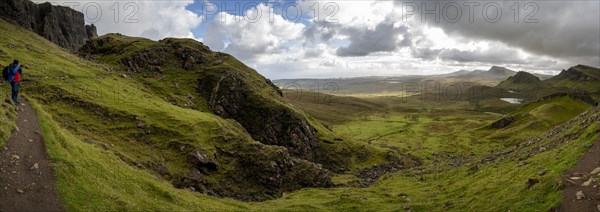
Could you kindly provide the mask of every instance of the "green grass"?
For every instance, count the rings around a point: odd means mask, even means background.
[[[0,84],[0,108],[2,109],[0,113],[0,148],[3,147],[11,135],[12,130],[16,127],[15,123],[16,119],[16,108],[12,102],[10,98],[11,93],[10,92],[10,85],[4,82]],[[0,67],[3,68],[5,67]]]
[[[42,130],[52,163],[56,170],[58,180],[57,184],[63,202],[69,211],[120,211],[125,210],[129,211],[170,210],[222,210],[245,209],[242,203],[226,199],[221,199],[185,190],[176,189],[169,183],[160,180],[147,172],[128,165],[110,151],[103,150],[95,145],[85,143],[77,136],[62,128],[36,101],[32,100],[32,104],[36,110],[40,119]]]
[[[498,140],[502,140],[507,146],[516,144],[516,143],[527,139],[536,136],[549,130],[553,127],[570,119],[592,107],[592,106],[582,101],[566,96],[561,97],[556,97],[548,100],[529,103],[524,105],[520,108],[506,115],[515,117],[516,121],[507,127],[500,130],[482,130],[487,131],[490,135],[488,137]]]

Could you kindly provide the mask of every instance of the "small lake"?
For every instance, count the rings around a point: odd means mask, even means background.
[[[500,100],[513,104],[521,104],[523,101],[523,99],[517,98],[500,98]]]

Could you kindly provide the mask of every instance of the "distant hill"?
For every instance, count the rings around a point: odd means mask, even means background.
[[[518,73],[510,69],[504,67],[498,66],[493,66],[487,70],[475,70],[471,71],[465,70],[461,70],[454,72],[446,74],[438,75],[436,76],[455,77],[470,79],[494,80],[500,81],[505,79]],[[530,74],[533,75],[542,80],[551,78],[553,76],[549,75],[540,74],[534,73]]]
[[[498,84],[496,87],[515,91],[526,90],[534,89],[539,88],[542,86],[542,81],[537,77],[532,74],[531,74],[527,72],[521,71],[519,72],[513,76],[511,76],[507,79]]]
[[[451,77],[455,77],[467,75],[473,72],[474,71],[464,70],[466,69],[461,69],[461,70],[445,74],[438,75],[438,76]]]
[[[499,82],[517,74],[518,72],[509,69],[504,67],[497,66],[493,66],[488,70],[475,70],[471,72],[463,74],[457,76],[466,79],[477,79],[489,81],[495,81]],[[534,73],[529,73],[541,80],[549,79],[553,76],[547,75]],[[460,71],[452,73],[465,73]]]
[[[517,72],[501,66],[493,66],[486,70],[461,70],[445,74],[431,75],[384,76],[357,77],[351,78],[306,79],[282,79],[276,80],[273,82],[281,88],[290,89],[298,89],[307,90],[335,95],[347,95],[382,94],[391,94],[403,91],[410,91],[416,85],[420,85],[426,81],[433,81],[443,85],[467,82],[471,84],[477,84],[486,85],[492,87],[512,76],[517,74]],[[539,74],[530,74],[542,80],[550,78],[552,76]],[[336,91],[323,89],[323,86],[333,85],[337,87]],[[467,89],[467,86],[461,89]]]
[[[517,73],[516,72],[511,70],[504,67],[497,66],[493,66],[486,72],[481,73],[482,75],[499,76],[513,75]]]

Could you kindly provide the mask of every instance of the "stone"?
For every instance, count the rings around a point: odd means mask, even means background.
[[[595,168],[593,171],[590,172],[591,175],[599,174],[600,172],[600,167]]]
[[[583,191],[577,191],[576,196],[577,200],[581,200],[585,199],[585,193],[584,195]]]
[[[39,168],[39,164],[37,163],[36,163],[29,169],[34,170],[35,170]]]
[[[590,186],[594,181],[595,183],[595,179],[592,177],[590,177],[590,179],[582,184],[581,186],[586,187]]]

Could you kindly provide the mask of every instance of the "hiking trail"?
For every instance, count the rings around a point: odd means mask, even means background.
[[[0,149],[0,211],[64,211],[55,184],[56,180],[54,170],[48,158],[37,115],[34,110],[24,98],[22,104],[18,106],[17,126],[3,148]]]
[[[577,164],[563,175],[563,181],[564,189],[562,192],[562,197],[561,204],[559,208],[559,212],[567,212],[590,211],[588,212],[600,211],[600,184],[593,180],[600,176],[600,139],[598,139],[588,151],[581,158]]]

